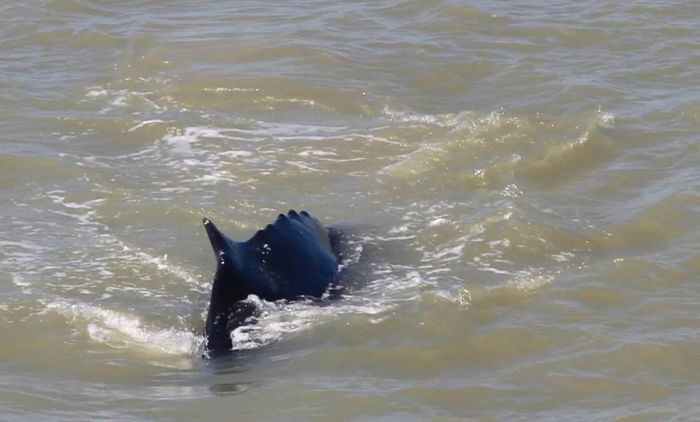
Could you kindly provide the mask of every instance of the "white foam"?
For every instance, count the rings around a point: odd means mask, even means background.
[[[19,287],[27,287],[31,284],[27,282],[22,275],[14,273],[11,274],[13,283]]]
[[[462,258],[465,245],[463,242],[457,245],[450,248],[445,248],[438,252],[432,254],[432,259],[438,259],[444,262],[455,260]]]
[[[363,315],[372,317],[373,322],[380,321],[403,300],[410,301],[415,300],[418,296],[419,287],[426,284],[419,271],[411,270],[400,276],[395,275],[404,271],[401,266],[383,266],[373,272],[375,280],[369,280],[361,296],[344,295],[343,299],[326,306],[320,306],[312,301],[278,302],[263,301],[253,294],[246,299],[255,305],[260,312],[253,322],[237,328],[231,333],[234,349],[249,349],[259,347],[282,339],[290,335],[302,332],[343,315]],[[362,244],[358,243],[347,260],[356,261],[363,250]]]
[[[301,151],[298,155],[305,157],[314,156],[326,157],[327,156],[334,156],[338,155],[336,153],[332,151],[320,150],[303,150],[305,151]]]
[[[143,264],[155,265],[156,269],[178,278],[192,285],[199,285],[198,277],[195,276],[183,268],[175,264],[169,262],[166,254],[162,256],[154,256],[143,251],[137,248],[133,248],[118,240],[116,241],[121,245],[124,252],[137,261]]]
[[[283,104],[287,103],[292,104],[299,104],[310,107],[315,108],[323,109],[324,110],[333,111],[333,108],[319,105],[313,100],[302,98],[295,97],[285,98],[280,98],[271,96],[267,96],[259,100],[254,100],[255,103],[279,104]]]
[[[157,119],[153,119],[151,120],[147,120],[143,121],[127,130],[128,132],[132,132],[142,127],[156,123],[166,123],[162,120]]]
[[[117,107],[123,107],[128,105],[127,101],[128,97],[128,93],[127,90],[120,90],[116,96],[110,101],[109,102],[110,105]]]
[[[194,156],[191,144],[197,142],[199,134],[205,132],[199,128],[188,128],[179,133],[175,132],[172,132],[163,137],[163,140],[171,147],[171,151],[177,155],[188,156]]]
[[[388,305],[376,302],[370,303],[353,303],[350,297],[346,298],[342,301],[335,303],[331,306],[319,306],[311,302],[293,302],[289,303],[285,301],[273,302],[264,301],[252,294],[246,300],[256,306],[260,313],[259,317],[254,318],[254,323],[247,324],[236,328],[231,334],[234,349],[239,350],[257,348],[278,341],[291,334],[303,332],[316,325],[333,319],[340,315],[349,314],[360,314],[376,316],[383,314],[388,309]]]
[[[597,111],[598,124],[602,127],[606,128],[610,128],[614,127],[615,120],[615,116],[612,112],[608,112],[602,111],[600,106]]]
[[[316,173],[328,173],[328,170],[318,169],[310,166],[302,162],[298,161],[286,161],[286,163],[295,167],[305,172]]]
[[[437,297],[464,307],[471,305],[472,301],[472,296],[470,291],[464,288],[458,288],[456,292],[452,293],[444,290],[438,290],[432,293]]]
[[[176,355],[194,355],[200,347],[203,339],[190,332],[172,328],[168,329],[161,329],[144,326],[141,320],[136,316],[81,303],[70,303],[62,301],[48,303],[47,310],[56,311],[75,323],[83,324],[90,338],[98,342],[117,348],[137,347],[159,352]]]
[[[31,283],[25,280],[23,275],[16,273],[11,273],[11,277],[13,284],[19,287],[24,294],[31,295],[33,292],[31,288]]]
[[[399,111],[390,109],[387,105],[383,110],[384,115],[396,121],[407,123],[418,123],[444,126],[445,115],[435,115],[415,113],[407,111]]]
[[[219,154],[220,155],[225,157],[234,158],[245,158],[254,156],[254,155],[251,151],[241,150],[232,150],[230,151],[226,151]]]
[[[162,111],[168,107],[158,104],[149,98],[155,92],[144,92],[134,91],[127,89],[115,89],[110,87],[94,86],[89,89],[84,96],[86,98],[82,101],[99,102],[106,102],[105,106],[97,113],[104,114],[118,108],[123,108],[129,106],[135,98],[150,108],[157,111]],[[162,101],[172,102],[172,97],[165,96],[158,99]]]
[[[434,227],[446,224],[449,221],[445,218],[441,217],[439,218],[437,218],[429,222],[429,226],[432,227]]]
[[[301,136],[326,135],[326,136],[340,133],[348,128],[345,126],[326,126],[307,124],[277,123],[265,122],[256,122],[259,128],[246,130],[242,129],[235,129],[240,132],[268,137],[274,137],[278,139],[297,139]]]
[[[76,202],[66,202],[65,197],[54,192],[50,192],[45,196],[51,199],[53,203],[61,205],[72,212],[66,212],[58,210],[49,210],[51,213],[71,218],[77,220],[78,224],[82,226],[86,226],[105,227],[105,226],[99,223],[95,222],[92,218],[96,213],[93,207],[105,201],[105,198],[98,198],[80,203]],[[71,211],[74,210],[88,210],[84,212],[76,214]]]
[[[213,185],[224,182],[234,182],[234,179],[230,173],[222,171],[217,171],[213,170],[208,173],[192,179],[193,182],[204,185]]]
[[[574,254],[570,252],[561,252],[557,254],[552,254],[551,257],[554,261],[562,263],[571,260],[574,256]]]
[[[3,249],[3,254],[14,256],[16,252],[10,252],[11,250],[18,249],[24,249],[31,252],[36,253],[40,253],[48,250],[49,248],[39,245],[27,242],[27,241],[1,240],[0,241],[0,245]]]
[[[524,293],[530,293],[538,290],[552,282],[553,278],[551,275],[540,275],[524,274],[510,280],[505,283],[501,288],[515,289]]]
[[[518,198],[524,195],[523,194],[523,193],[516,184],[509,184],[502,190],[502,194],[504,197],[513,198]]]
[[[97,88],[99,89],[92,89],[85,94],[86,97],[94,98],[99,97],[103,97],[108,95],[108,91],[105,89],[101,89]]]
[[[200,149],[195,149],[195,145],[199,143],[205,138],[226,141],[256,142],[265,138],[240,137],[231,135],[232,133],[241,132],[246,133],[251,132],[243,129],[212,127],[214,126],[195,126],[182,129],[171,129],[162,139],[169,148],[169,153],[177,157],[187,157],[195,160],[191,164],[206,164],[213,160],[218,161],[218,156],[231,157],[229,158],[251,157],[253,153],[245,150],[229,151],[224,151],[215,155],[209,154],[206,158],[198,159],[197,157],[207,152],[204,146]]]
[[[388,232],[388,233],[393,234],[403,233],[403,234],[407,233],[410,229],[410,224],[406,224],[399,226],[390,228]]]
[[[498,126],[505,120],[502,113],[498,111],[493,111],[487,115],[479,117],[473,112],[469,111],[463,111],[458,113],[434,114],[424,114],[407,111],[403,111],[393,110],[386,106],[383,110],[384,115],[395,121],[405,123],[414,123],[427,126],[432,126],[446,128],[451,131],[455,131],[467,129],[472,130]],[[516,118],[511,118],[506,120],[517,124],[521,122]]]
[[[180,186],[178,187],[167,187],[159,189],[160,192],[167,193],[175,193],[179,194],[188,192],[192,189],[185,187]]]
[[[203,91],[208,92],[222,93],[223,92],[258,92],[260,88],[250,88],[230,87],[218,87],[214,88],[204,88]]]

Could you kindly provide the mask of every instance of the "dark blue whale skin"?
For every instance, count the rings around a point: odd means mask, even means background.
[[[281,213],[275,222],[258,231],[248,241],[242,242],[233,241],[223,233],[206,217],[203,222],[217,260],[217,268],[212,287],[210,303],[205,328],[207,350],[211,355],[232,349],[231,331],[245,322],[255,311],[254,305],[244,301],[251,294],[268,301],[291,300],[307,297],[321,298],[338,279],[340,258],[338,233],[324,226],[315,218],[304,211],[298,213],[292,210],[285,215]]]

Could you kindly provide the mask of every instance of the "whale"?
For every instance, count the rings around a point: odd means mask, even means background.
[[[317,219],[305,211],[298,212],[291,210],[286,214],[280,214],[274,222],[259,230],[248,240],[243,242],[234,241],[226,235],[207,217],[202,220],[215,256],[217,265],[211,288],[211,294],[205,326],[206,349],[209,356],[230,352],[233,347],[231,332],[255,315],[255,305],[246,299],[252,295],[267,301],[310,299],[321,300],[339,284],[341,271],[340,231],[325,226]]]

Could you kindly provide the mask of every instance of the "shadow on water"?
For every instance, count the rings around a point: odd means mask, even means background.
[[[253,384],[239,383],[218,383],[210,386],[209,391],[213,394],[219,396],[227,396],[243,394],[251,388]]]
[[[246,377],[253,372],[252,370],[255,365],[260,359],[260,352],[257,348],[250,350],[239,350],[222,352],[218,352],[213,356],[203,356],[205,359],[204,365],[207,372],[221,382],[214,383],[209,386],[209,390],[213,395],[220,396],[227,396],[244,394],[256,385],[257,381],[246,381],[241,379]]]

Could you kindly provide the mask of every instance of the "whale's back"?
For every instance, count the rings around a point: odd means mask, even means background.
[[[328,229],[306,212],[289,211],[286,215],[280,214],[277,219],[245,242],[233,241],[206,218],[203,222],[217,260],[217,270],[213,281],[209,309],[206,322],[207,346],[208,350],[229,350],[232,346],[230,332],[245,321],[252,313],[251,306],[244,301],[249,295],[255,295],[264,300],[275,301],[283,299],[292,300],[304,297],[320,298],[336,280],[339,272],[338,234]]]
[[[334,280],[337,273],[339,263],[337,253],[333,248],[329,230],[313,217],[303,211],[299,213],[291,211],[286,215],[280,214],[275,222],[258,231],[252,238],[239,244],[239,250],[242,255],[240,273],[242,282],[246,284],[250,293],[267,300],[292,299],[302,296],[320,297]]]

